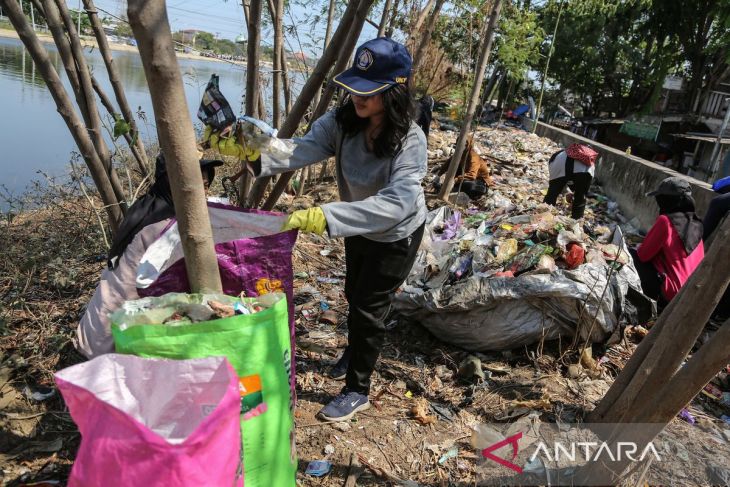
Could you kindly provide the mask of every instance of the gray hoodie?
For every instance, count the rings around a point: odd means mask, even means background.
[[[403,140],[401,150],[393,157],[379,158],[367,150],[364,132],[343,139],[342,132],[335,119],[334,109],[313,123],[310,131],[304,137],[291,139],[295,147],[291,158],[277,159],[263,153],[261,159],[261,169],[257,177],[292,171],[336,156],[337,179],[340,201],[322,205],[330,237],[344,237],[361,235],[371,240],[382,242],[393,242],[410,236],[425,220],[427,210],[421,182],[427,171],[427,148],[426,139],[421,129],[414,122]]]

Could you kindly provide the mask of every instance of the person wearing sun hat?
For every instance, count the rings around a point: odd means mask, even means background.
[[[411,56],[403,45],[388,38],[378,38],[366,42],[357,48],[353,66],[333,78],[332,83],[344,91],[339,106],[315,121],[306,135],[291,140],[294,146],[292,157],[277,159],[268,154],[262,154],[260,160],[250,163],[256,177],[292,171],[335,156],[340,201],[293,212],[283,227],[344,239],[346,259],[345,295],[349,305],[348,326],[348,348],[329,374],[332,378],[345,380],[343,391],[320,411],[319,418],[330,421],[342,421],[369,407],[370,378],[385,340],[385,319],[390,310],[393,294],[409,274],[422,238],[427,211],[421,182],[427,171],[426,139],[423,132],[413,121],[414,106],[408,85],[411,69]]]
[[[681,177],[676,176],[663,179],[655,190],[647,193],[647,197],[655,197],[659,210],[659,216],[641,244],[637,249],[629,249],[641,281],[644,294],[656,300],[660,308],[666,306],[679,292],[704,257],[703,224],[695,213],[695,204],[690,186],[687,180]]]

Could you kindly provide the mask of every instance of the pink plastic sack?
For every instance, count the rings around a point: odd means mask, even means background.
[[[72,416],[80,431],[82,439],[67,487],[123,486],[196,487],[243,486],[240,447],[240,399],[237,376],[227,360],[221,357],[184,360],[145,359],[130,355],[107,354],[55,373],[56,381]]]

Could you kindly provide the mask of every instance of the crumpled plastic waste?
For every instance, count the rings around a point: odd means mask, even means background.
[[[250,315],[266,309],[272,305],[271,295],[264,295],[254,298],[237,297],[220,294],[196,294],[170,293],[161,297],[147,298],[125,302],[120,309],[110,315],[111,321],[118,324],[121,331],[136,325],[160,325],[171,326],[208,321],[239,315]]]
[[[404,317],[418,320],[440,339],[474,351],[500,350],[525,345],[541,339],[554,339],[561,335],[571,336],[578,332],[584,338],[594,342],[606,340],[621,323],[634,323],[636,310],[629,301],[629,286],[640,292],[640,279],[628,256],[628,250],[619,226],[608,232],[585,232],[578,222],[557,212],[553,207],[540,204],[527,208],[518,207],[506,213],[495,207],[457,217],[448,206],[429,212],[420,252],[402,291],[396,294],[394,305]],[[445,229],[449,229],[451,238],[444,238]],[[581,314],[583,306],[589,312]],[[456,221],[462,222],[455,230]]]
[[[564,259],[569,269],[574,269],[585,262],[585,250],[578,243],[572,242],[567,245],[567,251],[565,255],[564,254]]]
[[[276,138],[277,130],[271,127],[263,121],[247,116],[242,116],[231,126],[220,132],[216,131],[210,126],[205,127],[200,148],[205,149],[211,148],[222,154],[237,157],[241,160],[254,160],[264,153],[278,159],[284,159],[289,157],[293,154],[294,146],[290,140]]]
[[[328,460],[314,460],[308,464],[306,469],[305,474],[317,477],[321,477],[326,475],[331,471],[332,465]]]

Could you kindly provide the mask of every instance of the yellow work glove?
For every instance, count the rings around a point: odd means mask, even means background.
[[[294,229],[298,229],[304,232],[314,233],[320,235],[324,233],[327,223],[323,210],[319,207],[315,207],[303,210],[298,210],[289,215],[282,228],[282,231]]]
[[[219,133],[213,131],[210,126],[206,126],[203,135],[203,142],[209,142],[211,148],[223,155],[232,156],[241,160],[245,160],[251,162],[255,161],[261,156],[260,151],[239,143],[235,135],[228,137],[221,137]]]

